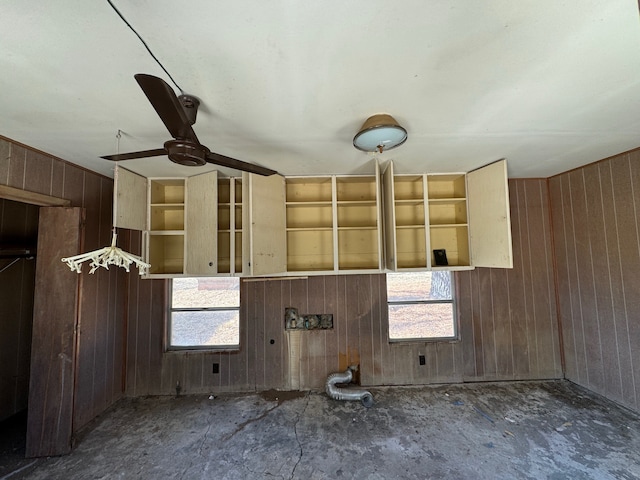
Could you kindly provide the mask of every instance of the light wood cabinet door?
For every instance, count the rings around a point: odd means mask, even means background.
[[[396,271],[398,267],[397,264],[396,252],[397,248],[396,241],[396,231],[395,208],[394,199],[395,195],[394,190],[394,180],[393,163],[389,162],[382,175],[384,227],[384,251],[385,263],[387,270]]]
[[[116,165],[114,176],[114,226],[121,228],[143,231],[147,229],[147,178]]]
[[[242,185],[243,211],[243,276],[256,276],[281,274],[286,272],[286,226],[285,203],[285,188],[284,179],[281,175],[261,176],[244,172]]]
[[[477,267],[513,268],[513,261],[507,171],[506,160],[501,160],[471,172],[467,174],[467,190],[471,259],[472,266]]]
[[[217,271],[217,231],[218,225],[217,216],[218,212],[217,205],[218,189],[217,170],[187,178],[185,192],[186,198],[185,207],[186,213],[185,238],[186,262],[185,273],[189,275],[215,275]]]

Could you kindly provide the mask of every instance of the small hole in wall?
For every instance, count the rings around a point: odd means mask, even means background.
[[[270,343],[271,345],[275,344],[275,340],[274,339],[270,339]]]
[[[421,365],[425,365],[426,363],[425,355],[419,355],[419,364]]]
[[[218,374],[219,372],[219,363],[213,363],[212,372],[214,374]]]

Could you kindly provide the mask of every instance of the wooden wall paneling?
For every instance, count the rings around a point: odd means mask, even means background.
[[[249,310],[251,302],[248,290],[249,283],[241,278],[240,283],[240,351],[236,354],[226,354],[220,356],[220,381],[221,387],[230,388],[237,385],[239,389],[244,389],[250,384],[249,377],[249,351],[251,348],[249,341],[249,325],[248,320]]]
[[[129,279],[127,287],[127,312],[126,317],[127,329],[125,333],[126,337],[125,348],[125,391],[132,396],[136,396],[136,370],[137,348],[137,340],[140,330],[138,327],[138,307],[140,298],[139,291],[141,281],[137,276]],[[131,253],[138,254],[138,250],[141,240],[141,232],[126,230],[126,234],[129,240],[130,250]],[[121,239],[123,230],[120,230]]]
[[[457,295],[457,301],[456,306],[458,318],[458,336],[465,348],[463,348],[463,364],[462,366],[463,376],[471,378],[477,375],[476,369],[474,331],[472,294],[473,296],[473,289],[472,287],[473,279],[471,272],[456,272],[454,275],[456,279]]]
[[[264,282],[249,282],[249,294],[253,301],[251,302],[249,312],[249,329],[251,341],[250,340],[251,349],[249,352],[249,360],[251,365],[253,365],[253,384],[261,389],[264,384],[265,362],[265,340],[264,291]]]
[[[441,342],[425,342],[423,347],[417,350],[417,357],[411,358],[418,376],[419,381],[423,383],[432,383],[438,376],[438,346]],[[419,365],[419,355],[425,355],[425,365]]]
[[[380,310],[374,331],[374,345],[376,348],[376,358],[379,358],[380,366],[380,379],[379,383],[384,385],[388,384],[393,377],[394,373],[394,355],[389,341],[388,322],[388,301],[386,285],[386,275],[380,275],[377,287],[377,295],[379,299],[380,306]]]
[[[550,257],[551,240],[548,234],[549,228],[549,213],[546,201],[547,197],[546,183],[541,180],[528,180],[523,183],[526,204],[527,232],[527,249],[529,253],[529,263],[525,277],[527,284],[527,289],[530,293],[529,309],[532,315],[530,325],[530,338],[535,350],[535,355],[531,355],[531,373],[534,378],[554,378],[559,376],[556,359],[559,355],[559,346],[553,333],[557,328],[555,313],[549,306],[555,306],[555,297],[551,285],[553,281],[553,263]]]
[[[540,318],[538,331],[539,337],[538,345],[542,353],[540,357],[543,362],[543,368],[540,373],[543,378],[563,378],[563,374],[560,347],[559,326],[557,316],[557,311],[555,277],[555,265],[553,255],[553,241],[551,225],[548,182],[544,179],[539,179],[529,189],[533,191],[529,197],[538,199],[534,205],[534,211],[530,214],[535,216],[532,231],[535,232],[537,227],[535,225],[538,220],[542,233],[542,242],[536,241],[536,245],[541,244],[539,248],[540,256],[540,263],[536,262],[540,273],[539,288],[540,293],[536,298],[536,302],[543,307],[546,305],[546,309],[539,309],[544,313]],[[539,267],[544,264],[544,268]]]
[[[264,336],[263,340],[264,356],[264,380],[263,387],[266,389],[274,389],[281,388],[284,380],[283,365],[282,346],[285,340],[284,333],[284,309],[281,305],[281,296],[282,282],[278,280],[262,282],[264,285]]]
[[[523,251],[525,247],[526,223],[526,206],[522,201],[522,196],[518,193],[523,187],[522,182],[512,181],[509,186],[512,221],[512,237],[514,256],[514,269],[508,271],[508,295],[511,314],[511,341],[513,352],[513,366],[515,378],[528,378],[530,373],[530,360],[529,339],[527,326],[526,311],[527,307],[525,289],[525,268]]]
[[[62,197],[71,200],[73,206],[84,206],[84,191],[85,173],[83,170],[69,167],[70,166],[65,166],[63,181],[63,190]]]
[[[218,351],[205,356],[203,371],[203,385],[209,387],[211,392],[220,392],[223,382],[223,376],[225,387],[229,384],[230,373],[228,363],[224,364],[225,370],[221,370],[222,364],[222,355]],[[220,369],[218,374],[213,374],[213,364],[218,363]]]
[[[109,312],[110,297],[109,292],[111,277],[115,275],[117,268],[113,267],[109,270],[103,269],[97,272],[96,319],[96,345],[94,357],[94,378],[93,409],[91,419],[98,415],[106,406],[110,405],[110,385],[114,372],[108,368],[108,355],[112,349],[110,332],[112,319]],[[111,216],[112,190],[109,186],[114,183],[98,176],[100,197],[99,206],[99,244],[98,248],[109,245],[111,240]]]
[[[482,309],[481,300],[479,296],[480,288],[480,275],[476,269],[470,275],[472,279],[471,284],[471,315],[471,320],[473,327],[473,347],[470,353],[474,356],[475,366],[475,374],[478,379],[485,378],[486,372],[484,362],[485,355],[484,350],[484,342],[482,320]]]
[[[371,300],[370,317],[369,321],[361,325],[361,338],[363,343],[360,347],[361,352],[370,358],[363,371],[363,378],[361,378],[363,384],[375,385],[379,384],[383,378],[381,360],[378,342],[380,319],[382,306],[379,293],[380,287],[380,282],[384,280],[384,275],[371,275],[369,278],[369,296]]]
[[[625,156],[606,163],[601,166],[605,231],[607,235],[607,246],[610,263],[610,276],[612,293],[613,319],[615,328],[618,360],[620,369],[616,376],[620,379],[622,390],[622,401],[625,405],[640,406],[636,393],[634,376],[628,372],[634,372],[633,352],[630,333],[630,322],[624,278],[624,270],[631,258],[631,269],[638,265],[637,250],[633,244],[635,216],[636,208],[634,204],[632,180],[634,176],[631,174],[629,158]],[[627,276],[627,280],[635,280]]]
[[[513,378],[513,349],[511,323],[511,315],[509,302],[507,276],[507,270],[495,268],[489,271],[491,286],[493,314],[494,316],[494,328],[496,367],[496,378],[505,379]]]
[[[161,279],[150,280],[141,280],[142,283],[149,284],[150,290],[150,301],[149,308],[150,312],[149,323],[149,335],[141,338],[144,342],[148,343],[147,351],[148,373],[147,391],[155,393],[162,393],[162,380],[155,372],[157,365],[161,365],[165,348],[166,325],[165,320],[166,310],[169,280]],[[140,278],[137,272],[132,271],[130,275],[135,277]],[[146,295],[146,289],[142,293]]]
[[[81,208],[41,208],[40,215],[34,308],[31,365],[26,452],[27,457],[67,454],[71,448],[73,413],[73,397],[76,360],[76,331],[78,296],[78,275],[61,262],[60,258],[79,253],[82,248],[82,229],[84,213]]]
[[[498,378],[497,373],[496,343],[495,332],[496,318],[494,318],[493,299],[493,286],[491,280],[491,269],[476,269],[479,282],[479,288],[478,293],[480,310],[479,321],[481,325],[481,336],[483,347],[484,379],[490,379],[494,380]]]
[[[9,185],[10,163],[11,155],[12,143],[0,137],[0,185]]]
[[[321,387],[324,383],[322,377],[324,369],[324,337],[323,332],[313,331],[303,331],[300,335],[301,339],[300,358],[300,388],[305,389]],[[297,305],[305,305],[302,309],[298,309],[299,315],[306,315],[316,313],[323,313],[324,307],[324,283],[322,277],[310,277],[304,282],[299,282],[299,284],[304,284],[304,291],[299,291],[303,298],[295,298],[293,302]],[[321,361],[323,365],[318,365]]]
[[[12,143],[10,149],[10,158],[8,167],[8,180],[7,185],[18,188],[24,189],[25,176],[24,176],[26,157],[27,149],[20,145]]]
[[[640,161],[640,152],[634,151],[628,155],[628,169],[630,173],[633,196],[633,209],[626,214],[629,227],[634,226],[629,216],[635,220],[635,229],[628,233],[623,242],[630,247],[625,249],[625,259],[623,263],[623,279],[626,293],[628,318],[628,342],[630,346],[633,367],[632,372],[623,372],[628,381],[632,384],[636,392],[635,401],[631,406],[640,412],[640,322],[638,312],[640,312],[640,297],[637,293],[640,287],[640,221],[638,217],[640,210],[640,169],[638,165]],[[633,236],[628,234],[635,231],[635,246],[633,240]],[[624,228],[624,224],[619,227],[620,233]]]
[[[455,382],[462,382],[461,367],[462,363],[460,354],[461,350],[456,342],[439,342],[434,345],[436,352],[436,371],[433,375],[432,380],[438,383]]]
[[[78,322],[78,360],[76,370],[77,379],[76,386],[74,412],[74,424],[79,428],[85,424],[94,417],[93,413],[95,384],[96,351],[99,340],[97,336],[98,322],[98,314],[97,299],[99,291],[99,278],[103,272],[89,273],[89,264],[83,266],[83,274],[78,277],[80,282],[80,308]],[[83,252],[88,252],[99,248],[100,207],[99,198],[100,182],[98,176],[86,174],[83,205],[87,205],[85,209],[85,228]]]
[[[409,385],[414,384],[414,370],[415,366],[411,360],[414,356],[414,352],[415,348],[413,344],[400,344],[393,344],[393,362],[394,372],[392,377],[389,382],[390,385]]]
[[[24,189],[35,192],[50,195],[52,183],[52,167],[53,159],[39,152],[27,149],[25,157],[25,174]]]
[[[577,365],[575,341],[573,323],[573,314],[569,294],[570,290],[568,240],[567,228],[570,214],[569,203],[564,201],[567,199],[563,177],[554,177],[549,180],[549,192],[551,209],[552,227],[554,234],[554,255],[556,263],[556,268],[559,327],[562,331],[562,350],[564,361],[564,371],[566,378],[577,379]]]
[[[372,293],[373,287],[372,283],[377,282],[376,275],[358,275],[358,302],[359,306],[358,319],[358,324],[359,328],[358,335],[358,346],[360,354],[361,376],[361,382],[364,384],[375,384],[374,368],[373,333],[373,326],[374,306],[375,302]]]
[[[620,402],[627,405],[635,403],[635,393],[630,382],[624,381],[628,376],[621,373],[632,371],[631,353],[629,348],[627,319],[622,271],[623,254],[620,249],[616,202],[616,195],[622,193],[617,188],[614,192],[614,185],[611,166],[615,162],[603,162],[599,167],[602,204],[603,229],[605,236],[605,243],[610,293],[610,299],[611,317],[614,331],[613,340],[615,347],[606,353],[614,356],[619,367],[617,371],[608,370],[607,380],[611,381],[616,380],[619,384],[619,390]],[[626,191],[622,198],[627,198],[627,209],[632,196],[630,191],[631,184],[628,176],[624,176],[621,190]],[[607,335],[605,322],[603,334]]]
[[[361,360],[359,348],[359,331],[360,315],[364,315],[366,306],[360,303],[360,294],[359,290],[362,282],[361,275],[348,275],[345,279],[345,316],[344,320],[346,328],[345,345],[345,362],[344,369],[351,365],[357,365],[361,367]],[[360,375],[360,369],[355,376],[356,381],[359,381]]]
[[[134,373],[135,377],[135,388],[143,395],[150,391],[149,378],[152,373],[150,361],[150,350],[152,347],[150,343],[150,337],[153,326],[153,320],[152,316],[153,306],[152,296],[153,281],[145,280],[140,279],[138,288],[137,323],[139,330],[139,334],[136,338],[135,359],[136,368]]]
[[[533,231],[530,225],[527,191],[527,182],[519,181],[516,193],[520,209],[519,224],[520,242],[522,295],[524,300],[523,309],[520,313],[526,338],[525,342],[528,360],[528,368],[521,372],[525,378],[535,377],[538,371],[538,361],[539,355],[537,343],[537,327],[536,323],[537,307],[533,289],[533,278],[532,271],[535,260],[532,256],[531,245],[537,241],[537,237],[531,238],[540,232],[539,230]]]
[[[574,337],[574,345],[576,368],[576,377],[570,379],[585,386],[589,384],[584,333],[582,322],[582,311],[578,265],[579,254],[581,251],[576,242],[576,237],[579,237],[581,232],[575,213],[580,211],[576,206],[574,209],[574,192],[579,191],[580,186],[575,184],[575,179],[572,181],[571,175],[566,175],[566,181],[565,200],[568,204],[567,227],[567,244],[569,289],[567,293],[571,306],[573,325],[572,333]]]
[[[327,376],[331,374],[339,371],[338,339],[337,330],[338,315],[337,314],[338,276],[335,275],[324,277],[324,309],[326,314],[333,314],[333,329],[326,332],[325,339],[325,369]]]
[[[336,297],[335,295],[336,310],[334,318],[334,329],[336,334],[337,354],[337,365],[336,372],[344,372],[349,365],[348,360],[347,329],[348,329],[347,321],[347,306],[346,283],[346,276],[336,276]]]
[[[111,329],[110,334],[110,350],[107,355],[107,368],[113,372],[111,379],[111,387],[110,404],[121,398],[124,393],[126,387],[123,383],[124,378],[124,368],[126,364],[125,350],[126,340],[126,314],[125,307],[127,300],[125,290],[127,282],[126,272],[122,269],[118,269],[114,274],[110,275],[110,296],[111,302],[109,308],[111,320],[110,325]],[[129,252],[128,244],[120,244]],[[120,241],[124,240],[120,236]]]
[[[283,335],[283,355],[282,359],[283,363],[283,386],[288,389],[292,389],[294,384],[292,380],[293,375],[296,371],[292,361],[292,358],[295,354],[292,349],[292,338],[291,333],[285,331]],[[291,297],[291,280],[285,280],[281,282],[281,304],[283,309],[292,306]]]
[[[188,352],[184,354],[185,364],[185,378],[184,393],[189,394],[202,392],[204,387],[203,383],[204,373],[204,360],[207,356],[194,352]]]
[[[600,357],[600,362],[598,366],[602,372],[602,387],[612,398],[620,400],[622,395],[620,379],[610,373],[619,371],[615,330],[615,322],[611,322],[613,328],[604,331],[604,323],[613,318],[609,257],[607,245],[607,233],[605,229],[603,213],[603,201],[601,185],[600,164],[594,164],[583,169],[585,183],[588,218],[586,220],[589,230],[592,270],[593,288],[595,308],[592,315],[593,321],[592,330],[594,334],[591,340],[591,349],[596,349]]]
[[[54,197],[61,198],[65,198],[63,194],[64,190],[65,172],[67,165],[66,163],[53,159],[52,163],[51,174],[51,186],[50,195]],[[69,166],[69,170],[74,167]]]
[[[585,186],[584,169],[569,173],[571,188],[575,235],[578,299],[580,306],[580,316],[582,324],[583,353],[585,359],[587,386],[602,391],[604,380],[602,366],[602,357],[599,344],[596,311],[593,265],[591,246],[591,235],[589,229],[589,213],[587,205],[587,193]]]
[[[298,365],[289,365],[289,370],[295,375],[296,370],[298,373],[297,379],[291,379],[294,386],[297,380],[301,390],[307,389],[308,371],[308,361],[306,361],[305,353],[307,349],[307,337],[306,332],[291,332],[290,335],[298,335],[300,339],[299,351],[297,355],[293,351],[293,355],[289,358],[289,362],[296,362]],[[290,289],[290,307],[298,309],[299,314],[304,314],[308,313],[308,296],[307,281],[303,279],[291,280]]]

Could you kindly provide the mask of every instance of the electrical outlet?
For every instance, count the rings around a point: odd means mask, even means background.
[[[423,366],[424,364],[425,366],[426,362],[425,355],[419,355],[419,365]]]
[[[212,372],[214,374],[218,374],[219,372],[219,363],[213,363]]]

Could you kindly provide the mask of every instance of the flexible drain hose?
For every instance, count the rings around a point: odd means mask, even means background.
[[[348,389],[336,387],[336,384],[345,384],[351,382],[353,376],[352,371],[352,367],[349,367],[344,373],[332,373],[327,379],[325,388],[327,395],[333,399],[351,401],[360,400],[365,407],[369,408],[375,403],[371,393],[362,389]]]

